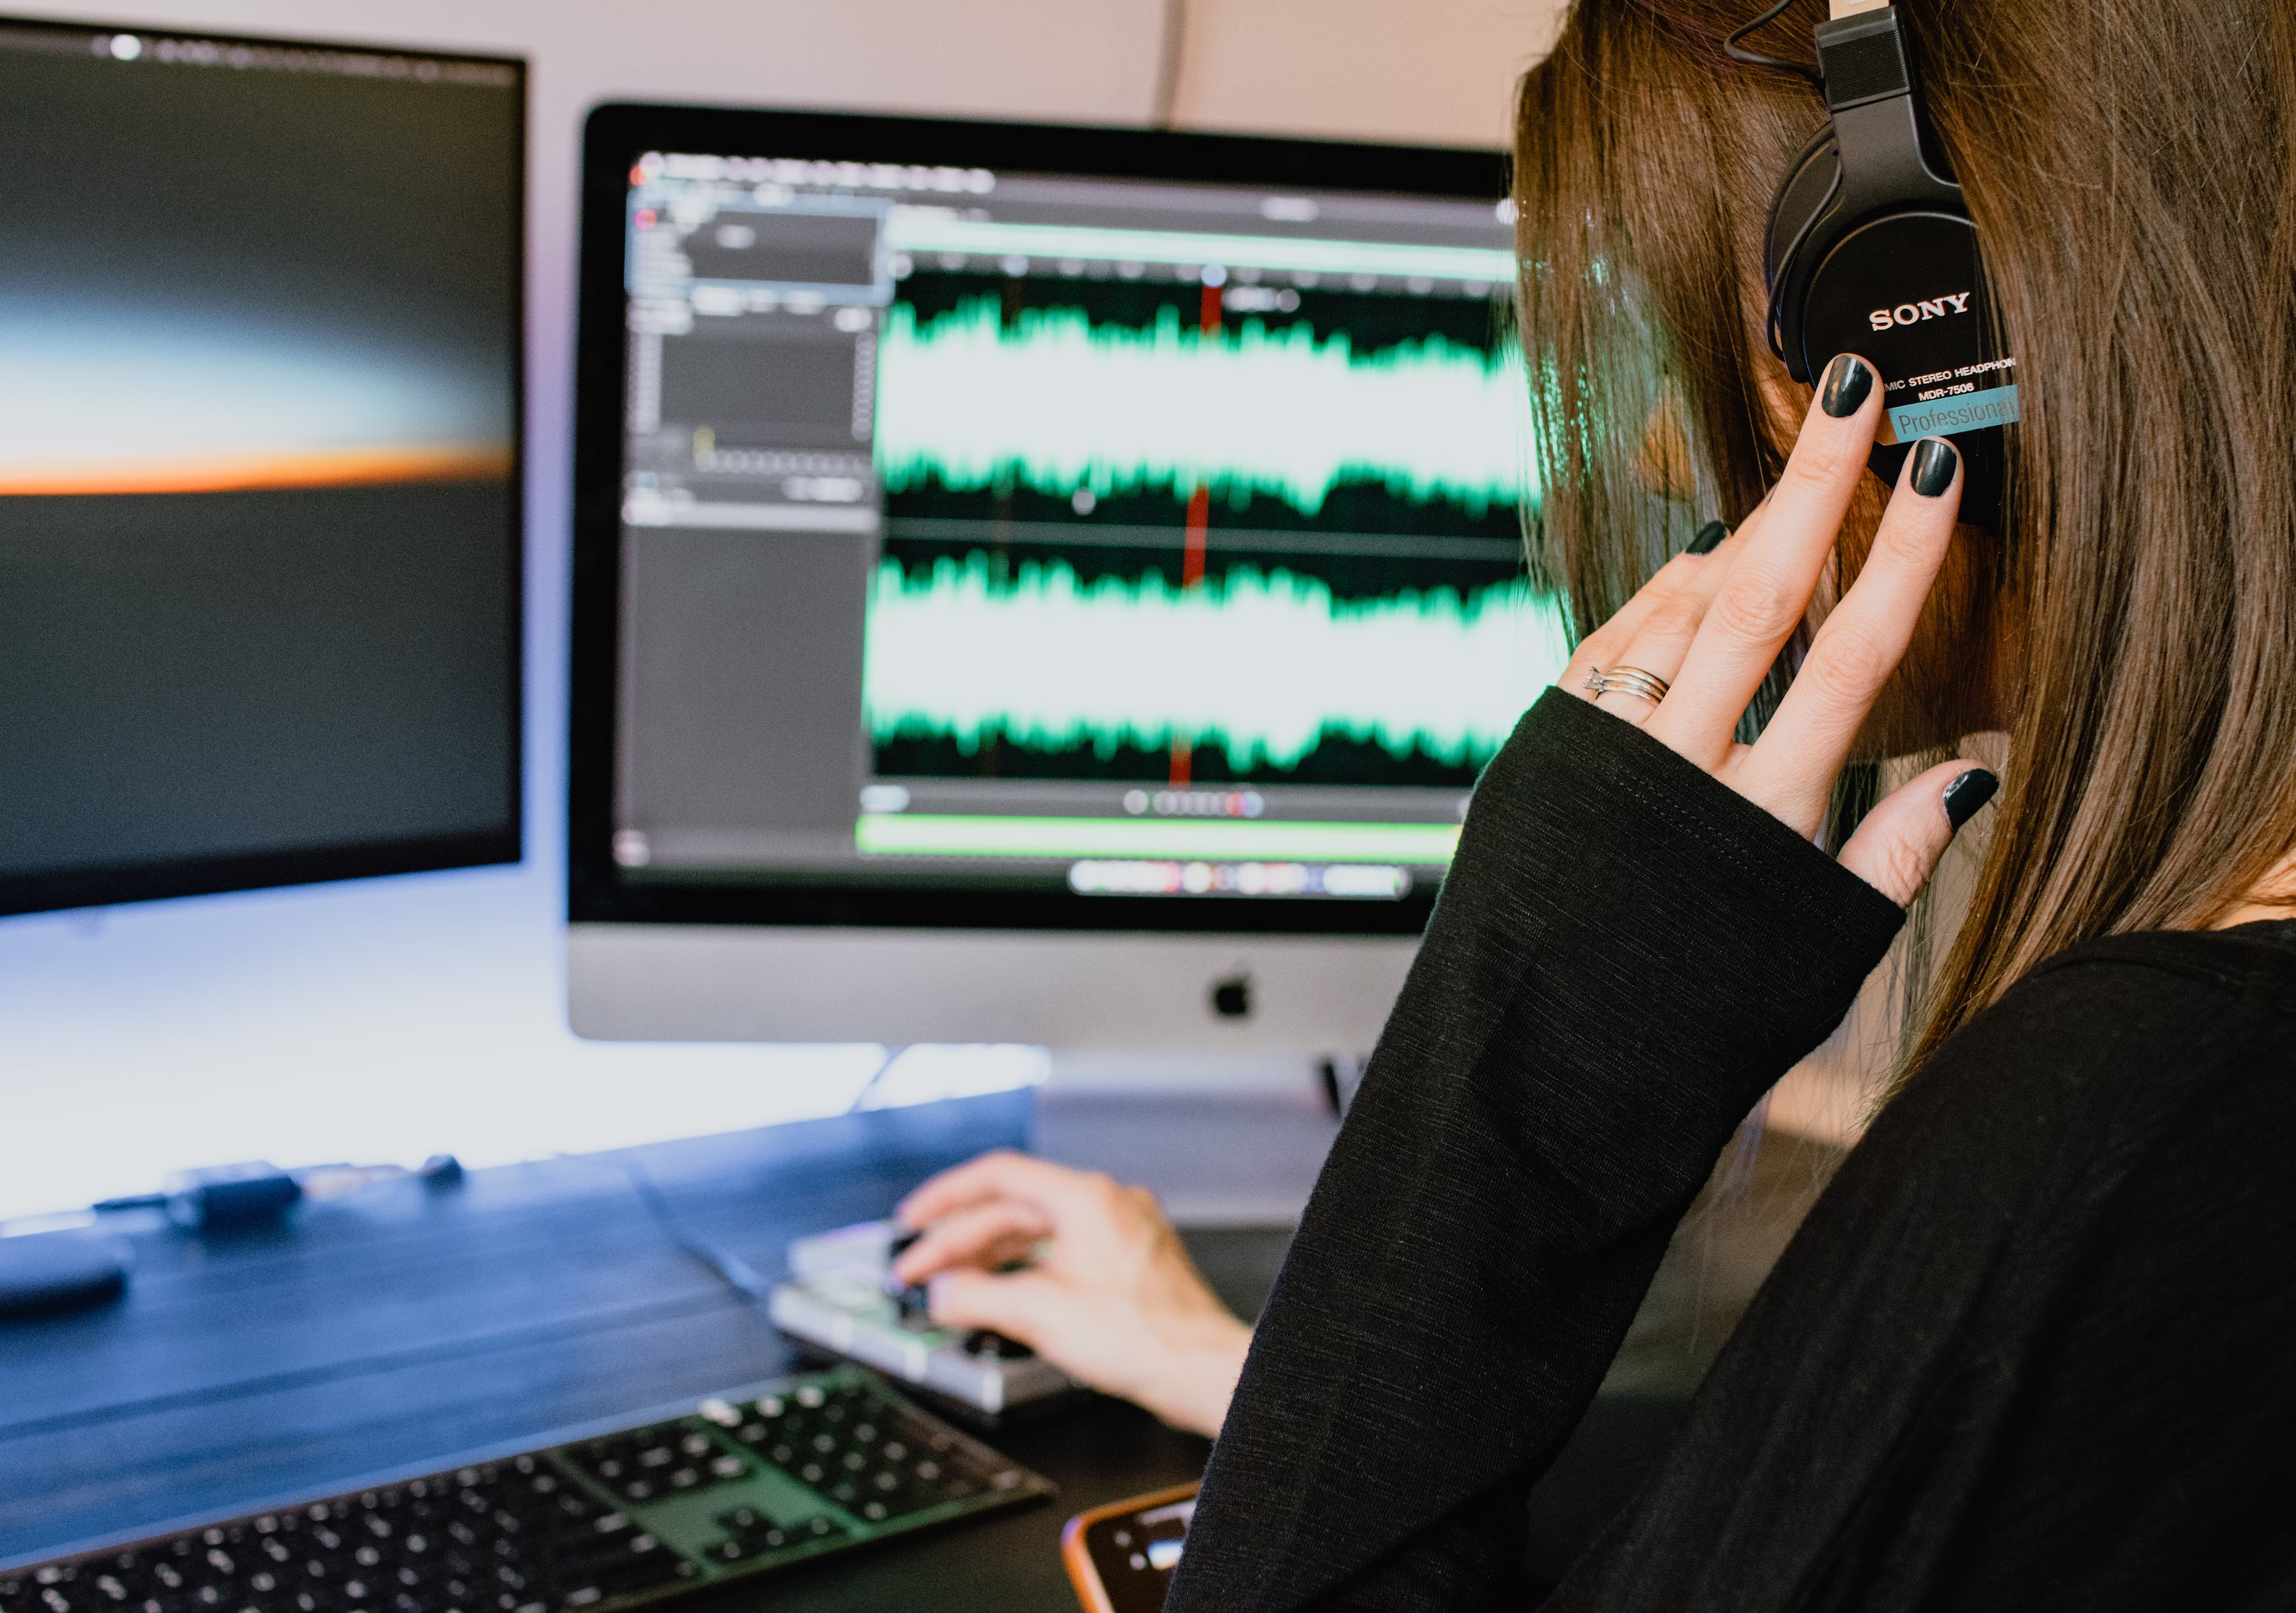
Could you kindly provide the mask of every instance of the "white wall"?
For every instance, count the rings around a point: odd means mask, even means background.
[[[1346,138],[1502,146],[1511,138],[1513,87],[1519,74],[1550,42],[1562,13],[1559,0],[1186,0],[1185,47],[1176,102],[1177,122],[1190,127]]]
[[[40,14],[160,29],[255,32],[524,54],[533,62],[529,359],[528,860],[520,867],[0,920],[0,1217],[150,1189],[167,1168],[237,1158],[410,1160],[443,1148],[477,1164],[750,1124],[840,1108],[876,1060],[874,1049],[602,1046],[578,1042],[564,1029],[558,970],[572,212],[578,123],[587,105],[612,97],[712,101],[1114,122],[1144,120],[1154,95],[1164,0],[50,0]],[[1190,0],[1176,109],[1183,125],[1446,143],[1503,144],[1509,82],[1552,32],[1553,0]]]

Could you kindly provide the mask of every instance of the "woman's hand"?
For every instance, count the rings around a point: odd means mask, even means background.
[[[1782,704],[1755,745],[1735,743],[1735,726],[1786,642],[1803,621],[1868,458],[1884,402],[1877,372],[1863,359],[1845,354],[1830,365],[1783,476],[1764,503],[1711,554],[1678,555],[1578,649],[1559,686],[1636,726],[1808,838],[1822,828],[1832,789],[1866,715],[1909,643],[1915,622],[1953,537],[1962,484],[1959,452],[1941,439],[1924,439],[1908,460],[1857,580],[1826,617]],[[1875,806],[1841,852],[1841,864],[1903,906],[1914,899],[1964,819],[1990,796],[1997,782],[1972,761],[1951,761],[1924,772]],[[1638,669],[1670,685],[1656,701],[1620,687],[1597,695],[1587,684],[1594,670]]]
[[[1140,1404],[1170,1424],[1213,1437],[1219,1431],[1250,1340],[1250,1329],[1228,1313],[1204,1282],[1152,1192],[1002,1149],[937,1175],[911,1194],[896,1213],[903,1225],[924,1231],[893,1268],[903,1283],[930,1283],[931,1319],[945,1327],[988,1329],[1019,1341],[1086,1385]],[[1030,1263],[1021,1271],[999,1271],[1015,1261]]]

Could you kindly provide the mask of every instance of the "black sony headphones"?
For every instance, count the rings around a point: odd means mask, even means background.
[[[1948,166],[1930,140],[1915,75],[1894,6],[1883,5],[1824,22],[1815,30],[1829,119],[1787,170],[1770,208],[1765,246],[1768,342],[1796,380],[1812,383],[1836,353],[1857,352],[1878,366],[1883,381],[1885,424],[1870,461],[1876,474],[1893,485],[1913,443],[1924,436],[1952,436],[1964,455],[1961,520],[1998,530],[2005,426],[2019,418],[2013,360],[2003,353],[1975,230]],[[1734,60],[1808,73],[1808,68],[1743,52],[1738,41],[1781,14],[1793,0],[1781,0],[1730,37],[1726,48]]]

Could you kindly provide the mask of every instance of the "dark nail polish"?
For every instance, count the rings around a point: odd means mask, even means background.
[[[1686,547],[1685,552],[1693,555],[1702,555],[1714,550],[1728,536],[1728,530],[1721,521],[1717,520],[1709,523],[1697,533]]]
[[[1943,793],[1942,804],[1952,827],[1956,832],[1982,807],[1995,796],[1999,787],[1999,778],[1988,769],[1978,768],[1967,770],[1952,780]]]
[[[1872,391],[1874,371],[1855,355],[1845,354],[1835,357],[1826,371],[1820,401],[1826,416],[1842,419],[1857,413]]]
[[[1915,493],[1925,498],[1936,498],[1946,492],[1952,484],[1960,459],[1957,450],[1942,439],[1926,438],[1920,441],[1914,455],[1910,485]]]

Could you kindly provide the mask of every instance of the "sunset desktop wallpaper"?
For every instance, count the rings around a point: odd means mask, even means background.
[[[496,63],[452,70],[355,53],[247,48],[0,27],[0,880],[102,867],[465,841],[514,831],[521,93],[514,70]]]

